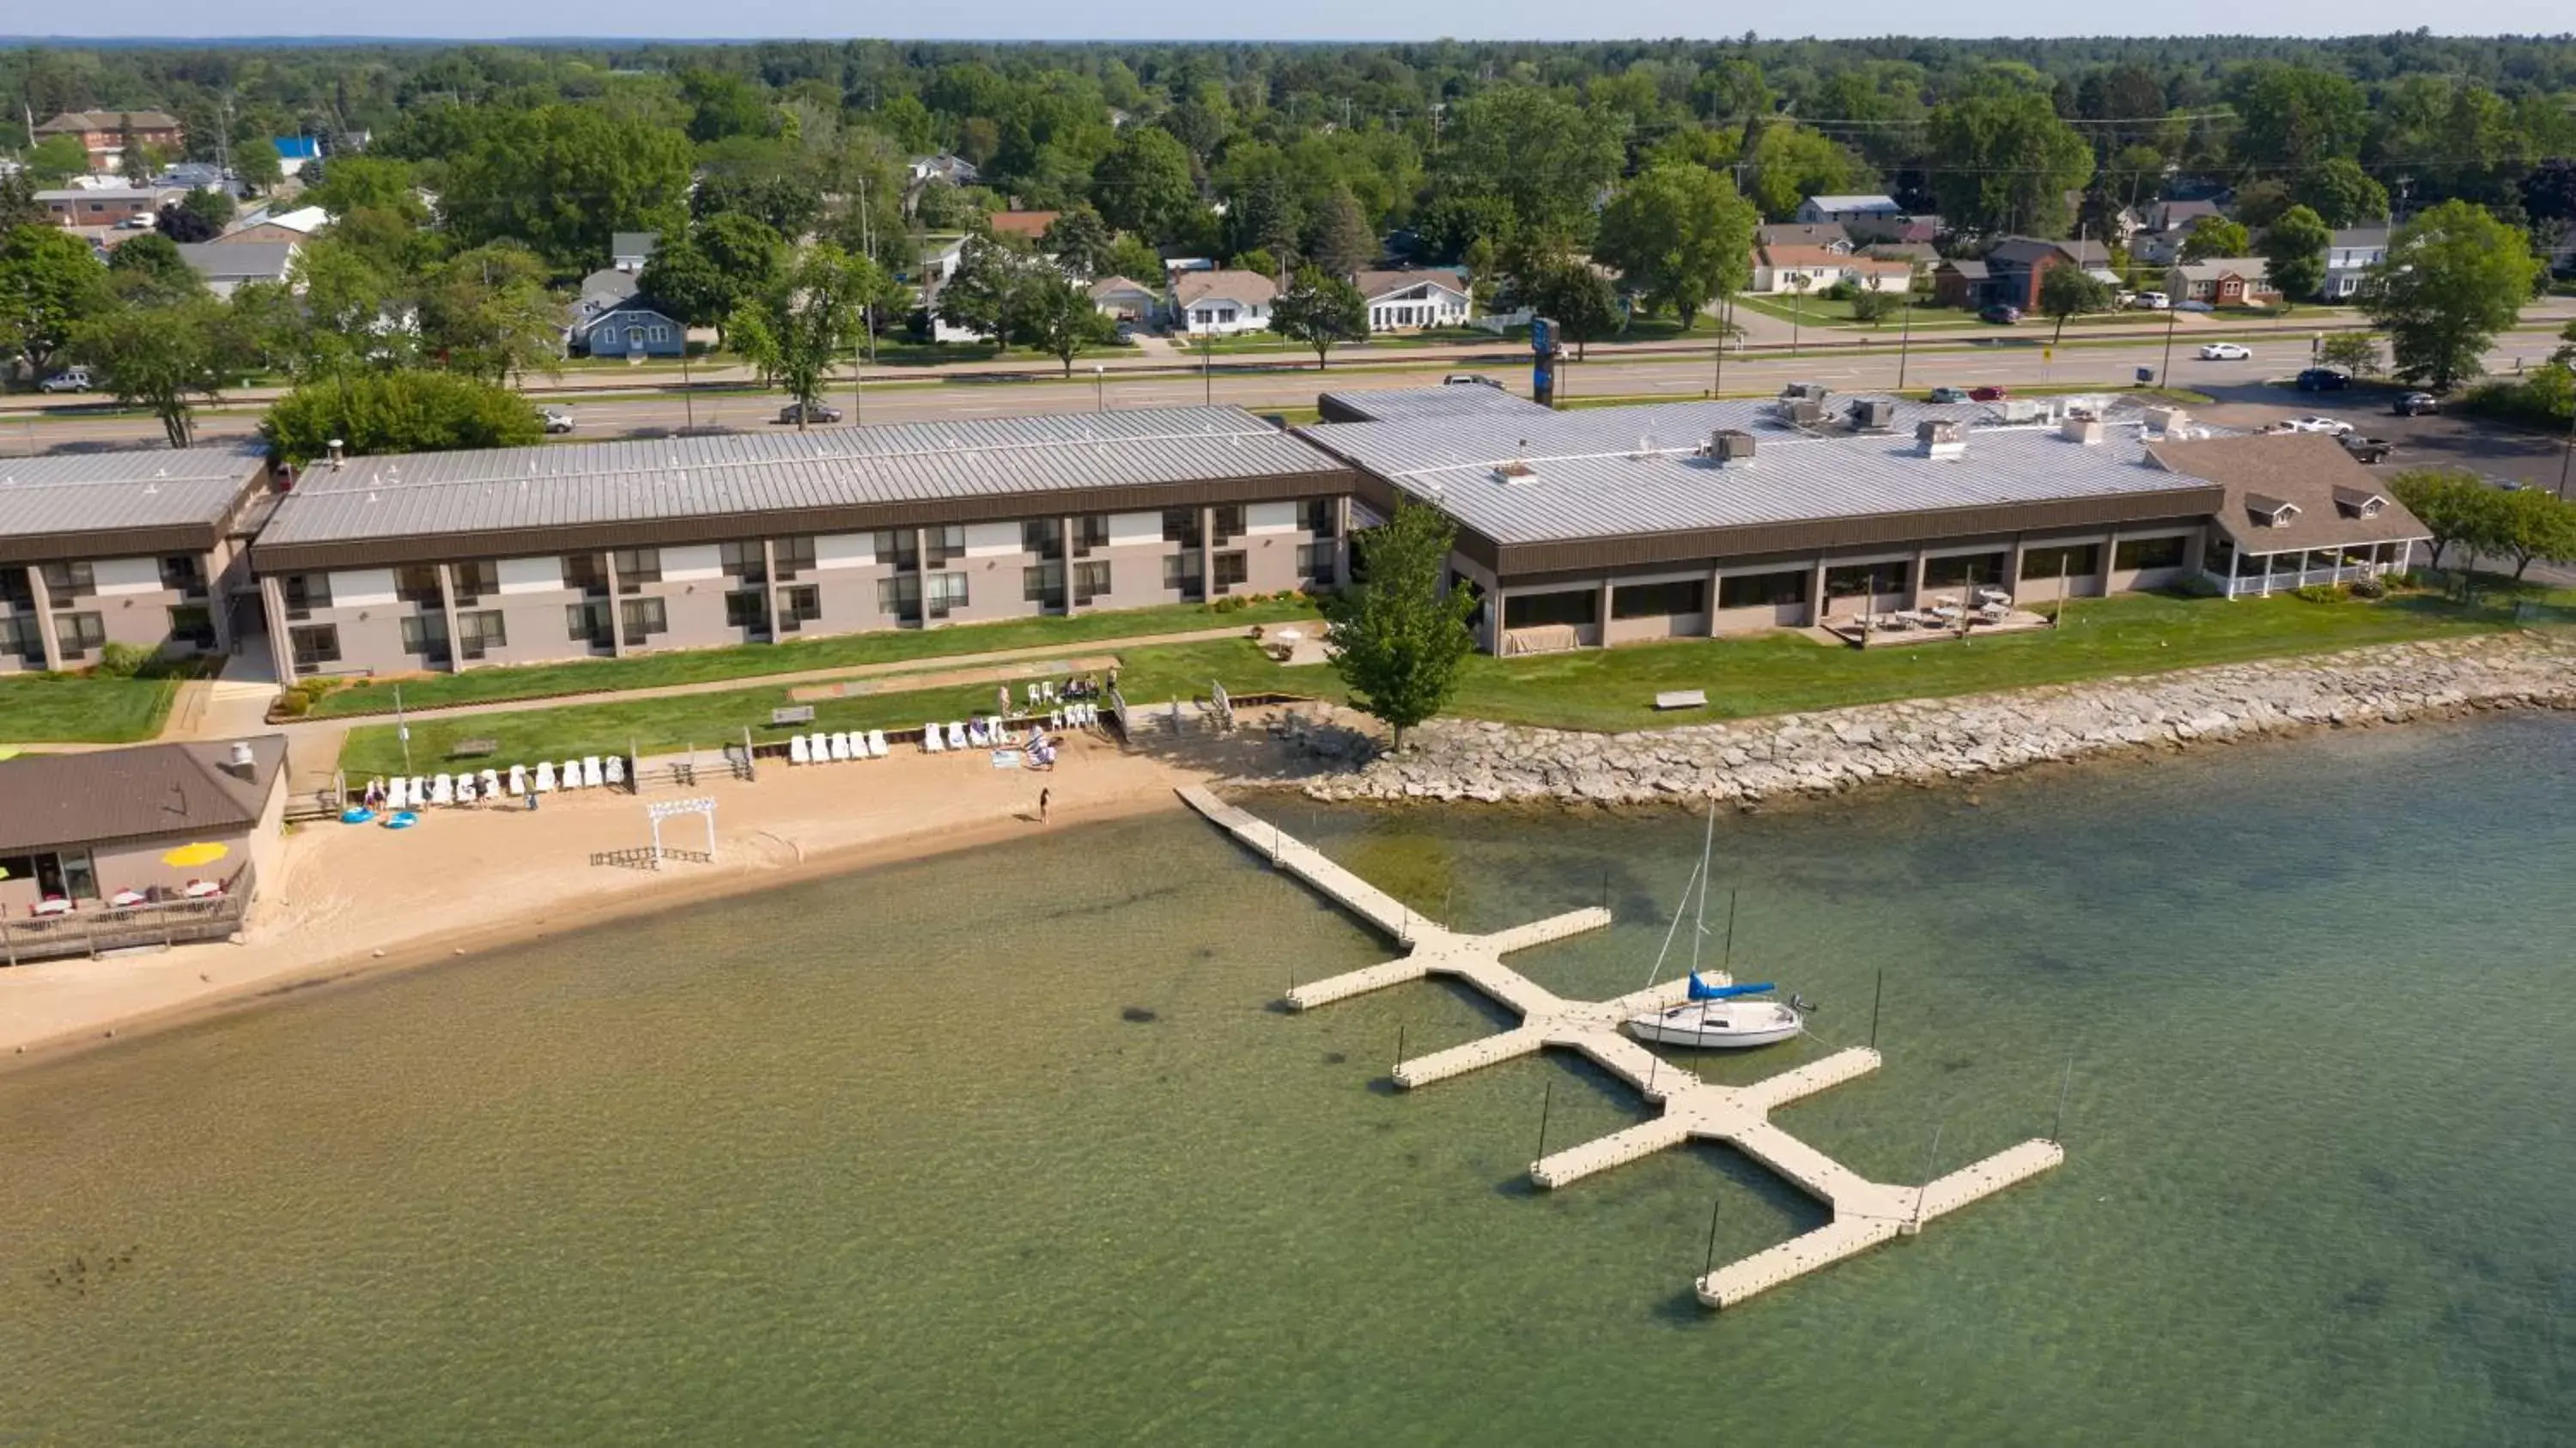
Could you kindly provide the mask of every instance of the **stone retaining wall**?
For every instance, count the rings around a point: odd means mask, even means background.
[[[2576,640],[2520,633],[2428,642],[1941,700],[1892,702],[1831,711],[1611,735],[1443,719],[1414,731],[1405,750],[1305,784],[1308,794],[1326,800],[1449,800],[1626,803],[1709,797],[1749,804],[1770,798],[1834,792],[1876,782],[1930,783],[2139,749],[2272,736],[2317,728],[2392,723],[2498,708],[2576,708]],[[1347,747],[1348,733],[1290,716],[1271,726],[1293,747],[1326,756]]]

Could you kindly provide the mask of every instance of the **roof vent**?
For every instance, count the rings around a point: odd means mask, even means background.
[[[2144,421],[2149,431],[2169,436],[2179,436],[2186,424],[2187,414],[2183,409],[2170,407],[2152,407],[2144,410]]]
[[[256,763],[254,751],[247,741],[234,741],[229,747],[224,767],[229,772],[245,780],[253,779],[256,773]]]
[[[1930,419],[1918,423],[1916,430],[1917,450],[1923,457],[1941,459],[1954,459],[1964,456],[1966,444],[1966,428],[1956,419]]]
[[[1796,398],[1783,398],[1780,404],[1780,414],[1793,426],[1801,428],[1812,428],[1821,423],[1823,418],[1823,403],[1819,399],[1800,397]]]
[[[1722,467],[1750,465],[1756,455],[1756,439],[1752,433],[1737,429],[1720,429],[1712,432],[1705,455]]]
[[[1893,425],[1895,406],[1894,400],[1889,398],[1863,398],[1852,401],[1848,413],[1851,428],[1861,431],[1888,431]]]
[[[2100,418],[2070,413],[2061,423],[2061,435],[2069,440],[2089,446],[2101,445],[2105,435],[2104,425]]]
[[[1536,470],[1523,461],[1517,459],[1498,465],[1492,470],[1496,481],[1508,485],[1523,485],[1535,483],[1539,479]]]
[[[337,469],[345,465],[345,445],[342,439],[334,438],[327,441],[326,448],[329,461],[333,468]]]
[[[2029,424],[2041,421],[2048,415],[2047,406],[2036,399],[2008,398],[2001,405],[2002,419],[2009,424]]]
[[[1801,400],[1823,403],[1830,395],[1830,390],[1824,383],[1812,381],[1790,382],[1783,389],[1780,395],[1783,402]]]

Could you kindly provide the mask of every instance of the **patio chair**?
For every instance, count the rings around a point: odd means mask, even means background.
[[[486,799],[499,798],[501,791],[501,784],[498,772],[493,768],[486,768],[481,773],[479,779],[479,792]]]
[[[967,737],[970,745],[979,748],[986,746],[991,738],[985,719],[979,715],[969,721],[967,729]]]
[[[585,788],[598,788],[604,783],[604,777],[601,758],[597,756],[586,756],[583,761],[583,771]]]
[[[933,722],[925,726],[922,738],[922,742],[925,752],[943,752],[945,748],[941,724]]]
[[[870,758],[882,759],[888,756],[888,746],[885,734],[882,730],[872,730],[867,733],[866,739]]]
[[[536,768],[533,782],[535,791],[541,794],[554,792],[556,786],[556,778],[554,764],[550,761],[541,761]]]
[[[512,797],[523,797],[529,792],[528,779],[528,771],[524,765],[515,764],[511,767],[508,779],[509,793]]]
[[[952,721],[946,726],[947,744],[950,749],[961,751],[969,747],[967,730],[962,722]]]
[[[433,804],[444,806],[452,803],[454,799],[454,787],[453,776],[443,773],[436,776],[429,798]]]
[[[473,804],[477,797],[477,788],[475,776],[471,772],[460,775],[457,779],[452,802],[459,806],[467,806]]]
[[[847,732],[834,732],[830,737],[830,756],[834,762],[846,762],[851,758],[850,737]]]

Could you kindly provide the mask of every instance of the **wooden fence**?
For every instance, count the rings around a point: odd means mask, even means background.
[[[247,861],[226,880],[223,894],[203,899],[159,901],[115,909],[93,901],[68,914],[21,920],[0,919],[0,960],[11,966],[32,960],[84,955],[94,958],[109,952],[229,938],[238,931],[256,887],[255,867]]]

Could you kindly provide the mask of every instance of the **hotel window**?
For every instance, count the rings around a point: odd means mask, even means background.
[[[94,612],[54,614],[54,624],[58,647],[64,660],[84,659],[90,651],[103,647],[106,641],[102,615]]]
[[[178,605],[168,608],[168,635],[173,641],[187,644],[201,651],[210,650],[217,646],[211,611],[203,606]]]
[[[595,595],[604,595],[607,590],[607,581],[601,554],[581,553],[563,556],[560,560],[563,587],[569,590]]]
[[[1163,588],[1173,590],[1196,591],[1201,579],[1201,557],[1194,549],[1184,553],[1163,556]]]
[[[1335,571],[1336,545],[1331,540],[1299,545],[1297,556],[1298,577],[1310,581],[1329,577]]]
[[[961,572],[924,575],[924,607],[929,617],[946,617],[954,610],[969,607],[968,575]]]
[[[33,609],[33,592],[27,569],[15,566],[0,567],[0,603],[6,603],[20,609]]]
[[[814,585],[801,585],[781,590],[779,606],[779,626],[782,632],[797,632],[804,623],[818,621],[820,616],[819,589]]]
[[[1707,582],[1704,578],[1647,584],[1613,585],[1611,613],[1614,620],[1694,614],[1705,611]]]
[[[759,631],[767,628],[767,614],[762,589],[729,591],[725,596],[726,626]]]
[[[1064,580],[1063,565],[1057,561],[1023,568],[1023,601],[1049,605],[1058,601],[1062,592]]]
[[[806,571],[813,571],[816,567],[815,540],[810,536],[774,540],[772,547],[772,555],[778,579],[782,581],[793,580]]]
[[[1879,595],[1905,593],[1911,587],[1912,567],[1910,560],[1893,560],[1881,563],[1845,565],[1828,569],[1826,575],[1826,594],[1828,598],[1874,593]]]
[[[1085,515],[1075,519],[1075,552],[1078,557],[1095,549],[1108,547],[1110,543],[1109,520],[1107,515]]]
[[[485,595],[499,593],[499,584],[496,560],[484,559],[451,564],[449,570],[457,595],[456,602],[461,605],[476,603]]]
[[[1112,593],[1112,564],[1106,561],[1076,564],[1074,571],[1074,603],[1088,604],[1098,597]]]
[[[1221,505],[1211,509],[1214,532],[1214,542],[1221,545],[1243,535],[1246,531],[1245,510],[1241,505]]]
[[[666,602],[659,598],[624,599],[621,604],[622,631],[629,644],[640,643],[650,636],[668,632]]]
[[[916,569],[919,565],[918,536],[913,529],[880,530],[872,534],[872,550],[875,561],[881,564],[890,563],[901,569]]]
[[[2099,544],[2026,549],[2020,577],[2025,580],[2081,577],[2095,573],[2099,563]]]
[[[436,566],[432,564],[412,564],[399,567],[395,575],[397,599],[407,603],[434,608],[443,606],[443,596]]]
[[[1308,499],[1300,504],[1301,526],[1315,538],[1329,538],[1336,535],[1338,507],[1335,498]]]
[[[1061,557],[1063,533],[1061,522],[1054,519],[1024,520],[1022,526],[1022,551],[1049,559]]]
[[[962,555],[966,550],[965,529],[961,524],[924,528],[923,535],[926,553],[923,565],[926,569],[941,567],[953,558]]]
[[[1214,557],[1214,580],[1217,590],[1222,592],[1229,588],[1243,585],[1248,579],[1248,555],[1240,550],[1217,553]]]
[[[1806,569],[1798,569],[1756,574],[1724,576],[1719,583],[1719,608],[1724,609],[1755,607],[1776,607],[1807,602],[1810,575]]]
[[[457,617],[459,650],[466,659],[480,659],[485,657],[488,650],[507,647],[506,623],[504,614],[497,610],[462,612]]]
[[[95,587],[92,564],[85,561],[44,563],[40,566],[48,592],[55,600],[64,600],[92,595]]]
[[[1193,508],[1177,508],[1162,510],[1162,541],[1179,543],[1196,548],[1201,542],[1198,510]]]
[[[642,585],[661,581],[661,561],[658,549],[625,549],[614,551],[611,556],[621,594],[639,592]]]
[[[1504,601],[1504,626],[1508,629],[1542,626],[1587,625],[1597,622],[1598,616],[1599,590],[1593,587],[1534,594],[1508,595]]]
[[[434,663],[446,663],[449,653],[445,617],[443,613],[430,613],[399,619],[402,650],[405,654],[422,658]]]
[[[2185,561],[2187,538],[2183,535],[2169,536],[2122,540],[2115,549],[2114,564],[2116,570],[2156,570],[2182,567]]]
[[[594,647],[613,647],[614,643],[607,606],[604,602],[578,602],[566,605],[567,635],[570,640],[589,643]]]
[[[16,657],[27,662],[41,662],[43,655],[41,635],[34,619],[15,617],[0,617],[0,657]]]
[[[159,563],[160,577],[164,588],[185,594],[203,594],[207,585],[200,560],[195,555],[175,555],[162,558]]]
[[[1930,558],[1925,562],[1924,583],[1925,588],[1945,588],[1998,583],[2004,581],[2009,569],[2009,554],[1998,552],[1988,554],[1956,555]]]
[[[915,572],[878,579],[878,610],[881,615],[893,617],[900,622],[918,622],[921,617],[921,576]]]
[[[766,581],[766,563],[761,543],[757,541],[732,541],[719,544],[720,565],[722,572],[746,584],[759,584]]]
[[[286,574],[281,581],[281,593],[290,619],[306,618],[312,610],[327,609],[332,606],[328,575],[322,573]]]
[[[294,670],[300,674],[318,672],[323,666],[340,662],[341,654],[336,625],[299,625],[288,630]]]

